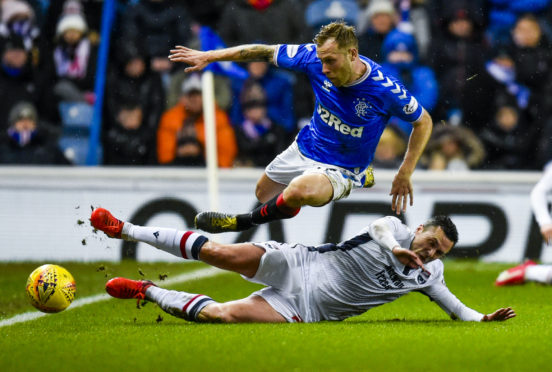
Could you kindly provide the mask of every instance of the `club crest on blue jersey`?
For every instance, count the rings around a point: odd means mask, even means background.
[[[354,101],[356,102],[355,108],[356,114],[358,117],[363,117],[371,107],[372,106],[366,103],[364,98],[358,98]]]

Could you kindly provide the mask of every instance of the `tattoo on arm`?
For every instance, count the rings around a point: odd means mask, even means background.
[[[209,51],[208,62],[223,61],[236,61],[240,62],[259,61],[272,62],[276,45],[252,44],[247,45],[242,45],[234,47]]]
[[[273,54],[274,52],[274,48],[270,46],[260,45],[247,45],[242,48],[239,52],[240,60],[258,60],[268,62],[272,61]]]

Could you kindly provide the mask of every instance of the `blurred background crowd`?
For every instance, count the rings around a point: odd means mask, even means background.
[[[166,58],[175,44],[201,49],[200,31],[206,26],[218,34],[227,46],[249,43],[310,43],[320,26],[334,20],[344,20],[357,28],[360,53],[382,65],[383,69],[399,78],[433,117],[434,131],[419,166],[428,169],[540,169],[552,156],[552,47],[552,0],[185,0],[117,0],[115,18],[109,36],[110,46],[104,84],[98,88],[97,66],[104,0],[0,0],[0,164],[83,164],[82,148],[87,149],[90,122],[99,96],[102,101],[101,122],[102,165],[156,165],[205,166],[205,139],[200,75],[183,73],[185,65],[172,63]],[[307,77],[260,62],[245,63],[241,74],[215,76],[217,146],[219,167],[263,167],[289,144],[298,130],[310,120],[315,102]],[[392,117],[376,150],[375,168],[397,168],[406,149],[410,125]]]

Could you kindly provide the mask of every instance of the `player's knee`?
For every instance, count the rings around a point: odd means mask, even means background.
[[[257,199],[258,200],[262,203],[263,202],[265,202],[266,196],[265,196],[267,192],[266,191],[264,187],[259,183],[257,183],[255,191],[255,195]]]
[[[204,307],[198,315],[198,319],[200,322],[219,323],[226,323],[235,322],[231,311],[226,304],[214,303]]]
[[[284,193],[284,197],[287,202],[293,204],[297,203],[301,205],[310,204],[314,201],[319,200],[322,196],[320,194],[320,190],[316,183],[308,179],[299,177],[296,178],[289,184]]]
[[[240,312],[240,308],[236,306],[231,302],[229,303],[219,303],[211,305],[207,310],[205,314],[206,321],[210,322],[227,323],[235,323],[240,321],[242,317]]]

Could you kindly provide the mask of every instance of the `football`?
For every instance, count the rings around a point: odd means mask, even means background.
[[[57,313],[67,308],[72,302],[75,296],[76,286],[73,276],[64,268],[60,266],[52,264],[46,264],[37,268],[29,275],[26,286],[26,291],[30,299],[31,304],[37,309],[46,313]]]

